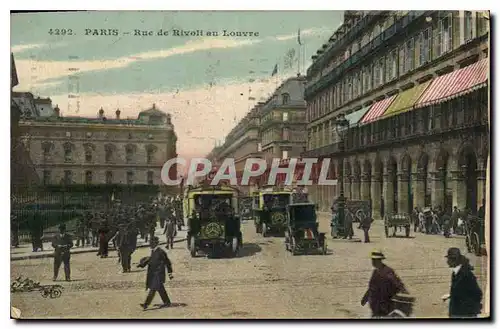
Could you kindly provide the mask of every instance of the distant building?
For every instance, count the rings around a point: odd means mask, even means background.
[[[304,91],[305,77],[300,76],[290,78],[285,81],[274,91],[272,96],[264,102],[258,102],[226,137],[224,144],[213,149],[209,155],[210,160],[220,163],[226,158],[234,158],[237,174],[240,178],[245,168],[246,159],[251,158],[259,158],[267,160],[269,168],[273,158],[279,158],[286,162],[291,158],[298,158],[305,151],[306,143],[306,104],[303,98]],[[264,174],[259,181],[255,180],[255,186],[264,184]],[[253,188],[241,187],[242,192],[249,192]]]
[[[45,185],[97,184],[162,185],[161,170],[166,161],[177,156],[176,144],[177,139],[170,115],[156,108],[154,104],[151,109],[140,112],[136,119],[121,119],[119,109],[111,116],[107,116],[102,107],[94,117],[63,116],[57,105],[52,116],[34,116],[26,117],[19,123],[23,141],[35,165],[37,171]],[[39,109],[48,108],[48,100],[41,101]],[[178,176],[174,167],[170,174],[171,179]]]

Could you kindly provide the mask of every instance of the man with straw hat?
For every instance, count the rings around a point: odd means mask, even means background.
[[[404,285],[400,279],[395,273],[393,269],[386,265],[381,261],[385,259],[384,255],[380,250],[376,249],[371,252],[370,256],[374,270],[370,279],[368,288],[361,301],[361,305],[363,306],[368,302],[372,311],[372,317],[384,317],[389,315],[394,308],[394,303],[392,299],[399,293],[408,293]]]
[[[443,296],[443,300],[449,300],[449,317],[454,318],[460,318],[475,317],[481,312],[482,306],[481,302],[483,294],[472,271],[473,267],[469,264],[469,260],[462,254],[458,248],[449,248],[446,257],[448,266],[453,270],[450,290],[450,294]]]

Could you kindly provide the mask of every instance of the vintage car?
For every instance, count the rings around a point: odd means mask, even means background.
[[[327,250],[325,240],[325,233],[319,233],[318,228],[319,224],[317,220],[316,211],[316,204],[308,202],[306,203],[301,203],[291,204],[287,206],[287,213],[285,237],[285,245],[287,251],[291,251],[293,255],[300,253],[307,253],[310,251],[319,251],[323,254],[326,254]]]
[[[286,220],[286,207],[292,203],[292,192],[281,190],[275,190],[273,191],[263,191],[259,192],[258,200],[258,204],[254,204],[253,212],[255,221],[256,233],[261,233],[265,237],[270,233],[283,234],[285,230]]]
[[[410,236],[411,218],[409,214],[405,213],[398,213],[394,214],[386,214],[384,217],[384,223],[385,233],[386,237],[389,237],[389,228],[393,226],[394,230],[392,236],[396,236],[398,228],[405,228],[405,236],[408,237]]]
[[[188,223],[187,240],[187,245],[192,257],[195,257],[199,251],[206,253],[218,253],[229,252],[232,256],[236,256],[239,249],[242,245],[241,223],[238,211],[238,190],[231,187],[210,186],[206,187],[189,188],[185,193],[184,202],[184,209],[185,219]]]
[[[466,246],[469,253],[473,252],[477,256],[481,256],[486,253],[485,246],[485,222],[482,218],[472,215],[468,215],[464,221],[466,240]]]

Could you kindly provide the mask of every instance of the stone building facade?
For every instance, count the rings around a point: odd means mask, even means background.
[[[213,149],[208,156],[210,160],[220,163],[226,158],[235,158],[237,175],[241,175],[245,168],[245,163],[248,158],[257,158],[266,159],[270,165],[272,158],[288,159],[294,157],[298,157],[305,150],[306,142],[306,105],[303,97],[305,85],[305,78],[301,76],[288,79],[281,84],[265,102],[259,102],[237,125],[226,137],[224,144]],[[247,193],[256,188],[256,186],[246,187],[241,187],[242,192]]]
[[[313,57],[313,63],[309,69],[306,91],[308,126],[308,146],[304,156],[332,159],[332,175],[337,176],[339,166],[343,161],[345,194],[348,199],[371,200],[374,218],[381,218],[384,214],[410,212],[413,207],[441,206],[449,210],[454,207],[476,211],[485,196],[486,165],[489,154],[489,60],[488,56],[489,18],[485,12],[456,11],[394,12],[354,12],[345,12],[344,23]],[[309,193],[326,212],[339,193],[337,186],[310,186]],[[342,113],[351,123],[343,139],[345,151],[341,152],[341,139],[336,130],[336,121]]]
[[[116,110],[112,118],[107,117],[102,107],[94,118],[86,117],[62,116],[59,109],[55,107],[53,116],[45,117],[40,116],[25,118],[20,121],[21,136],[39,175],[44,185],[77,184],[93,184],[162,185],[161,170],[164,163],[169,159],[177,156],[176,145],[176,136],[170,115],[156,108],[154,104],[151,109],[140,112],[136,119],[120,118],[120,111]],[[174,168],[171,177],[177,176]]]

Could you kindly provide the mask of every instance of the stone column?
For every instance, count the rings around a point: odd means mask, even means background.
[[[425,194],[426,196],[425,182],[427,178],[427,173],[423,171],[423,170],[419,168],[417,172],[418,173],[412,173],[413,179],[414,208],[415,207],[419,207],[417,208],[422,209],[426,206],[425,203]]]
[[[465,174],[464,170],[459,170],[455,171],[451,171],[452,180],[453,198],[453,206],[457,206],[459,210],[464,210],[466,206],[466,202],[467,192],[466,187]]]
[[[361,177],[361,192],[360,199],[363,200],[370,200],[370,186],[371,180],[370,173],[363,173]]]
[[[371,189],[372,211],[372,215],[374,219],[382,219],[380,215],[381,211],[381,193],[382,193],[380,185],[380,181],[379,177],[372,177],[371,186],[370,185]]]
[[[352,188],[351,186],[352,194],[352,200],[359,200],[361,199],[360,192],[360,185],[361,185],[359,176],[353,176],[352,179]]]
[[[410,213],[412,209],[408,209],[409,185],[408,187],[409,181],[409,174],[407,171],[403,171],[398,173],[398,212],[401,213]]]
[[[383,187],[384,203],[384,211],[386,215],[389,214],[394,213],[395,209],[394,208],[394,192],[393,179],[394,179],[392,171],[388,170],[387,171],[384,175]]]
[[[440,170],[436,172],[431,172],[432,187],[431,192],[431,205],[433,208],[437,206],[445,207],[444,206],[444,179],[445,179],[443,170]]]
[[[345,177],[344,184],[344,197],[349,200],[353,199],[352,198],[351,187],[351,176],[346,175]]]
[[[477,176],[477,210],[482,204],[482,200],[486,198],[486,168],[484,168],[484,163],[482,159],[478,159],[478,169],[476,170]]]

